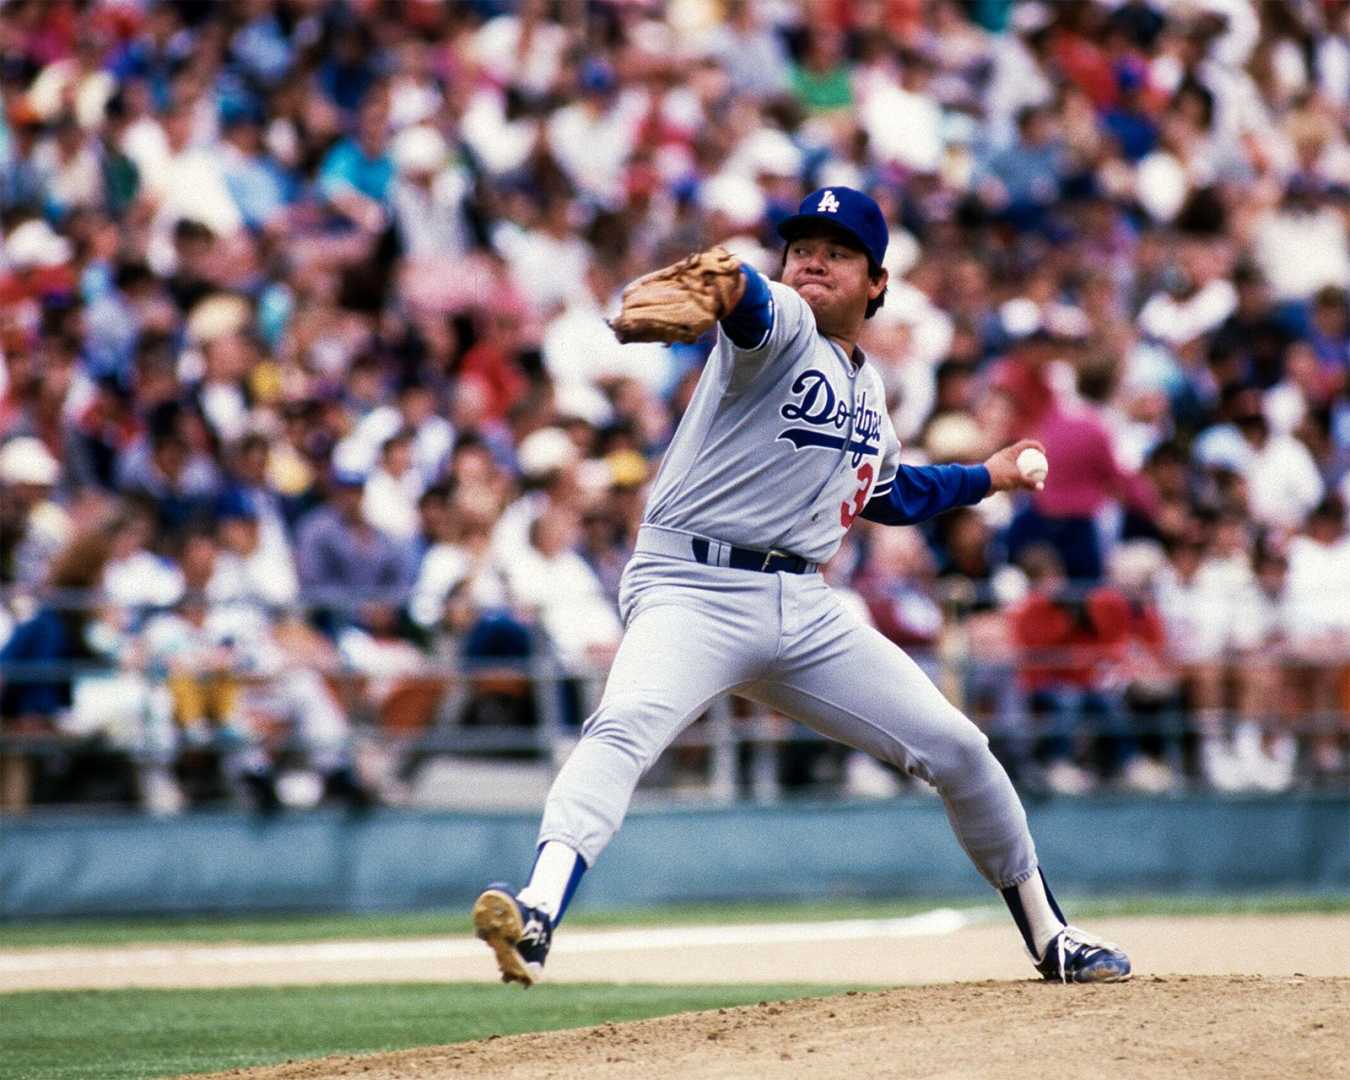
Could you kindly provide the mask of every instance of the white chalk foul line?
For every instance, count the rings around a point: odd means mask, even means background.
[[[11,974],[112,968],[134,965],[140,968],[244,967],[283,964],[341,964],[366,961],[432,961],[480,955],[484,946],[473,938],[435,938],[347,941],[269,945],[133,947],[0,953],[0,974]],[[855,919],[838,921],[723,925],[609,930],[579,930],[560,933],[553,952],[558,955],[704,947],[730,945],[759,945],[944,936],[985,918],[985,911],[942,908],[912,916],[887,919]]]

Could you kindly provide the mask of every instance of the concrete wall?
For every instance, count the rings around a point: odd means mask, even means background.
[[[0,818],[0,918],[164,913],[409,909],[466,904],[489,879],[521,880],[532,860],[535,814],[383,811],[356,820],[321,811],[264,822],[236,814],[197,814],[162,821],[136,816],[86,815],[26,819]],[[990,896],[956,843],[937,799],[910,798],[895,801],[635,811],[578,896],[589,908],[624,907],[662,902],[764,898],[814,898],[842,894],[929,898]],[[1350,797],[1221,798],[1198,796],[1167,799],[1103,798],[1052,801],[1028,807],[1044,866],[1059,892],[1104,895],[1147,892],[1350,891]]]

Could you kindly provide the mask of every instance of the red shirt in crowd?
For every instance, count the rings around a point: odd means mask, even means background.
[[[1084,689],[1100,689],[1123,674],[1135,652],[1161,658],[1165,647],[1165,631],[1159,614],[1149,607],[1135,605],[1119,590],[1105,586],[1090,591],[1078,611],[1049,594],[1038,592],[1025,597],[1009,612],[1013,640],[1024,653],[1021,669],[1022,687],[1030,691],[1066,686]]]

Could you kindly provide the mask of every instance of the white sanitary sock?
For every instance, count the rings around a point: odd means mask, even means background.
[[[530,907],[543,908],[556,923],[562,909],[569,884],[573,883],[579,857],[575,851],[559,841],[548,841],[541,848],[527,886],[518,895],[520,901]]]
[[[1028,922],[1036,957],[1042,958],[1048,945],[1065,924],[1061,920],[1052,906],[1039,870],[1017,886],[1017,894]]]

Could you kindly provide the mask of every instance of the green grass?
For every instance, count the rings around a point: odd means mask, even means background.
[[[461,935],[471,932],[467,911],[456,909],[413,913],[149,918],[106,920],[78,919],[0,923],[0,948],[179,942],[212,943],[236,942],[259,943]],[[992,897],[985,902],[929,900],[883,901],[849,898],[826,902],[725,903],[655,907],[635,910],[589,911],[581,906],[568,915],[568,927],[672,925],[901,917],[945,905],[996,912],[1002,909]],[[1109,898],[1067,898],[1066,907],[1073,918],[1084,921],[1108,916],[1318,912],[1350,912],[1350,894],[1255,894],[1243,896],[1144,896]]]
[[[148,990],[28,992],[0,996],[0,1074],[8,1080],[130,1080],[220,1070],[337,1054],[372,1052],[450,1043],[486,1037],[652,1017],[680,1012],[835,993],[848,987],[786,985],[770,986],[662,986],[543,985],[528,992],[495,985],[388,985],[206,990]]]

